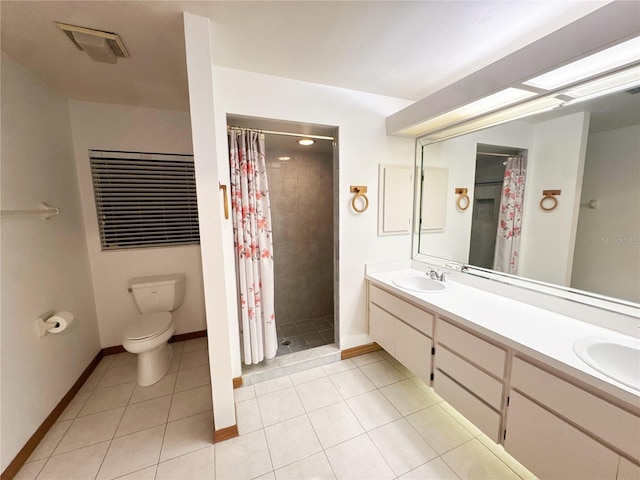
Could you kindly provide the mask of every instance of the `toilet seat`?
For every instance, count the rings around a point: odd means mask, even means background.
[[[140,341],[147,340],[162,334],[167,330],[172,327],[172,315],[168,312],[160,312],[156,313],[141,314],[136,322],[126,328],[124,332],[124,339],[131,341]]]

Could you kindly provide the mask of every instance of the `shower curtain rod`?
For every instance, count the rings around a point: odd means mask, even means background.
[[[516,154],[507,154],[503,153],[483,152],[477,152],[477,155],[500,156],[498,157],[512,157],[518,155]]]
[[[244,129],[255,130],[261,133],[268,134],[306,138],[324,140],[329,140],[333,141],[335,137],[315,135],[287,132],[266,130],[249,128],[250,127],[244,127],[228,126],[228,130],[233,128],[238,129]]]

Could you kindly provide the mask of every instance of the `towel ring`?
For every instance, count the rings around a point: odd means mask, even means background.
[[[543,190],[543,196],[539,204],[541,208],[546,211],[550,211],[555,209],[558,205],[558,200],[555,195],[561,195],[561,190]],[[551,204],[549,206],[545,206],[546,200],[551,200]]]
[[[456,188],[454,193],[458,195],[456,202],[457,209],[461,211],[465,211],[469,207],[470,203],[470,199],[468,195],[468,188]]]
[[[354,211],[358,213],[362,213],[368,209],[369,203],[368,197],[366,196],[367,190],[367,186],[356,186],[352,185],[350,188],[350,192],[355,194],[351,202],[352,207]],[[360,197],[364,200],[364,205],[362,208],[358,208],[356,204],[356,200]]]

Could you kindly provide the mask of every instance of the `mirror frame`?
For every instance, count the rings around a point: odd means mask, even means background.
[[[422,158],[422,150],[424,146],[438,143],[476,131],[484,130],[484,128],[460,133],[443,140],[429,140],[425,136],[416,138],[415,153],[415,166],[416,172],[414,186],[414,217],[416,226],[412,236],[412,259],[418,262],[452,270],[494,282],[527,289],[539,293],[545,294],[628,316],[637,317],[640,309],[640,303],[603,295],[597,293],[540,281],[467,264],[455,260],[451,260],[422,253],[419,250],[421,230],[420,225],[422,185],[424,168]]]

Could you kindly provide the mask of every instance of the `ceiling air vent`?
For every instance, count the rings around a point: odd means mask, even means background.
[[[55,22],[76,46],[79,49],[84,51],[95,61],[106,63],[116,63],[118,57],[123,58],[128,58],[130,56],[124,44],[119,36],[114,33],[92,29]]]

